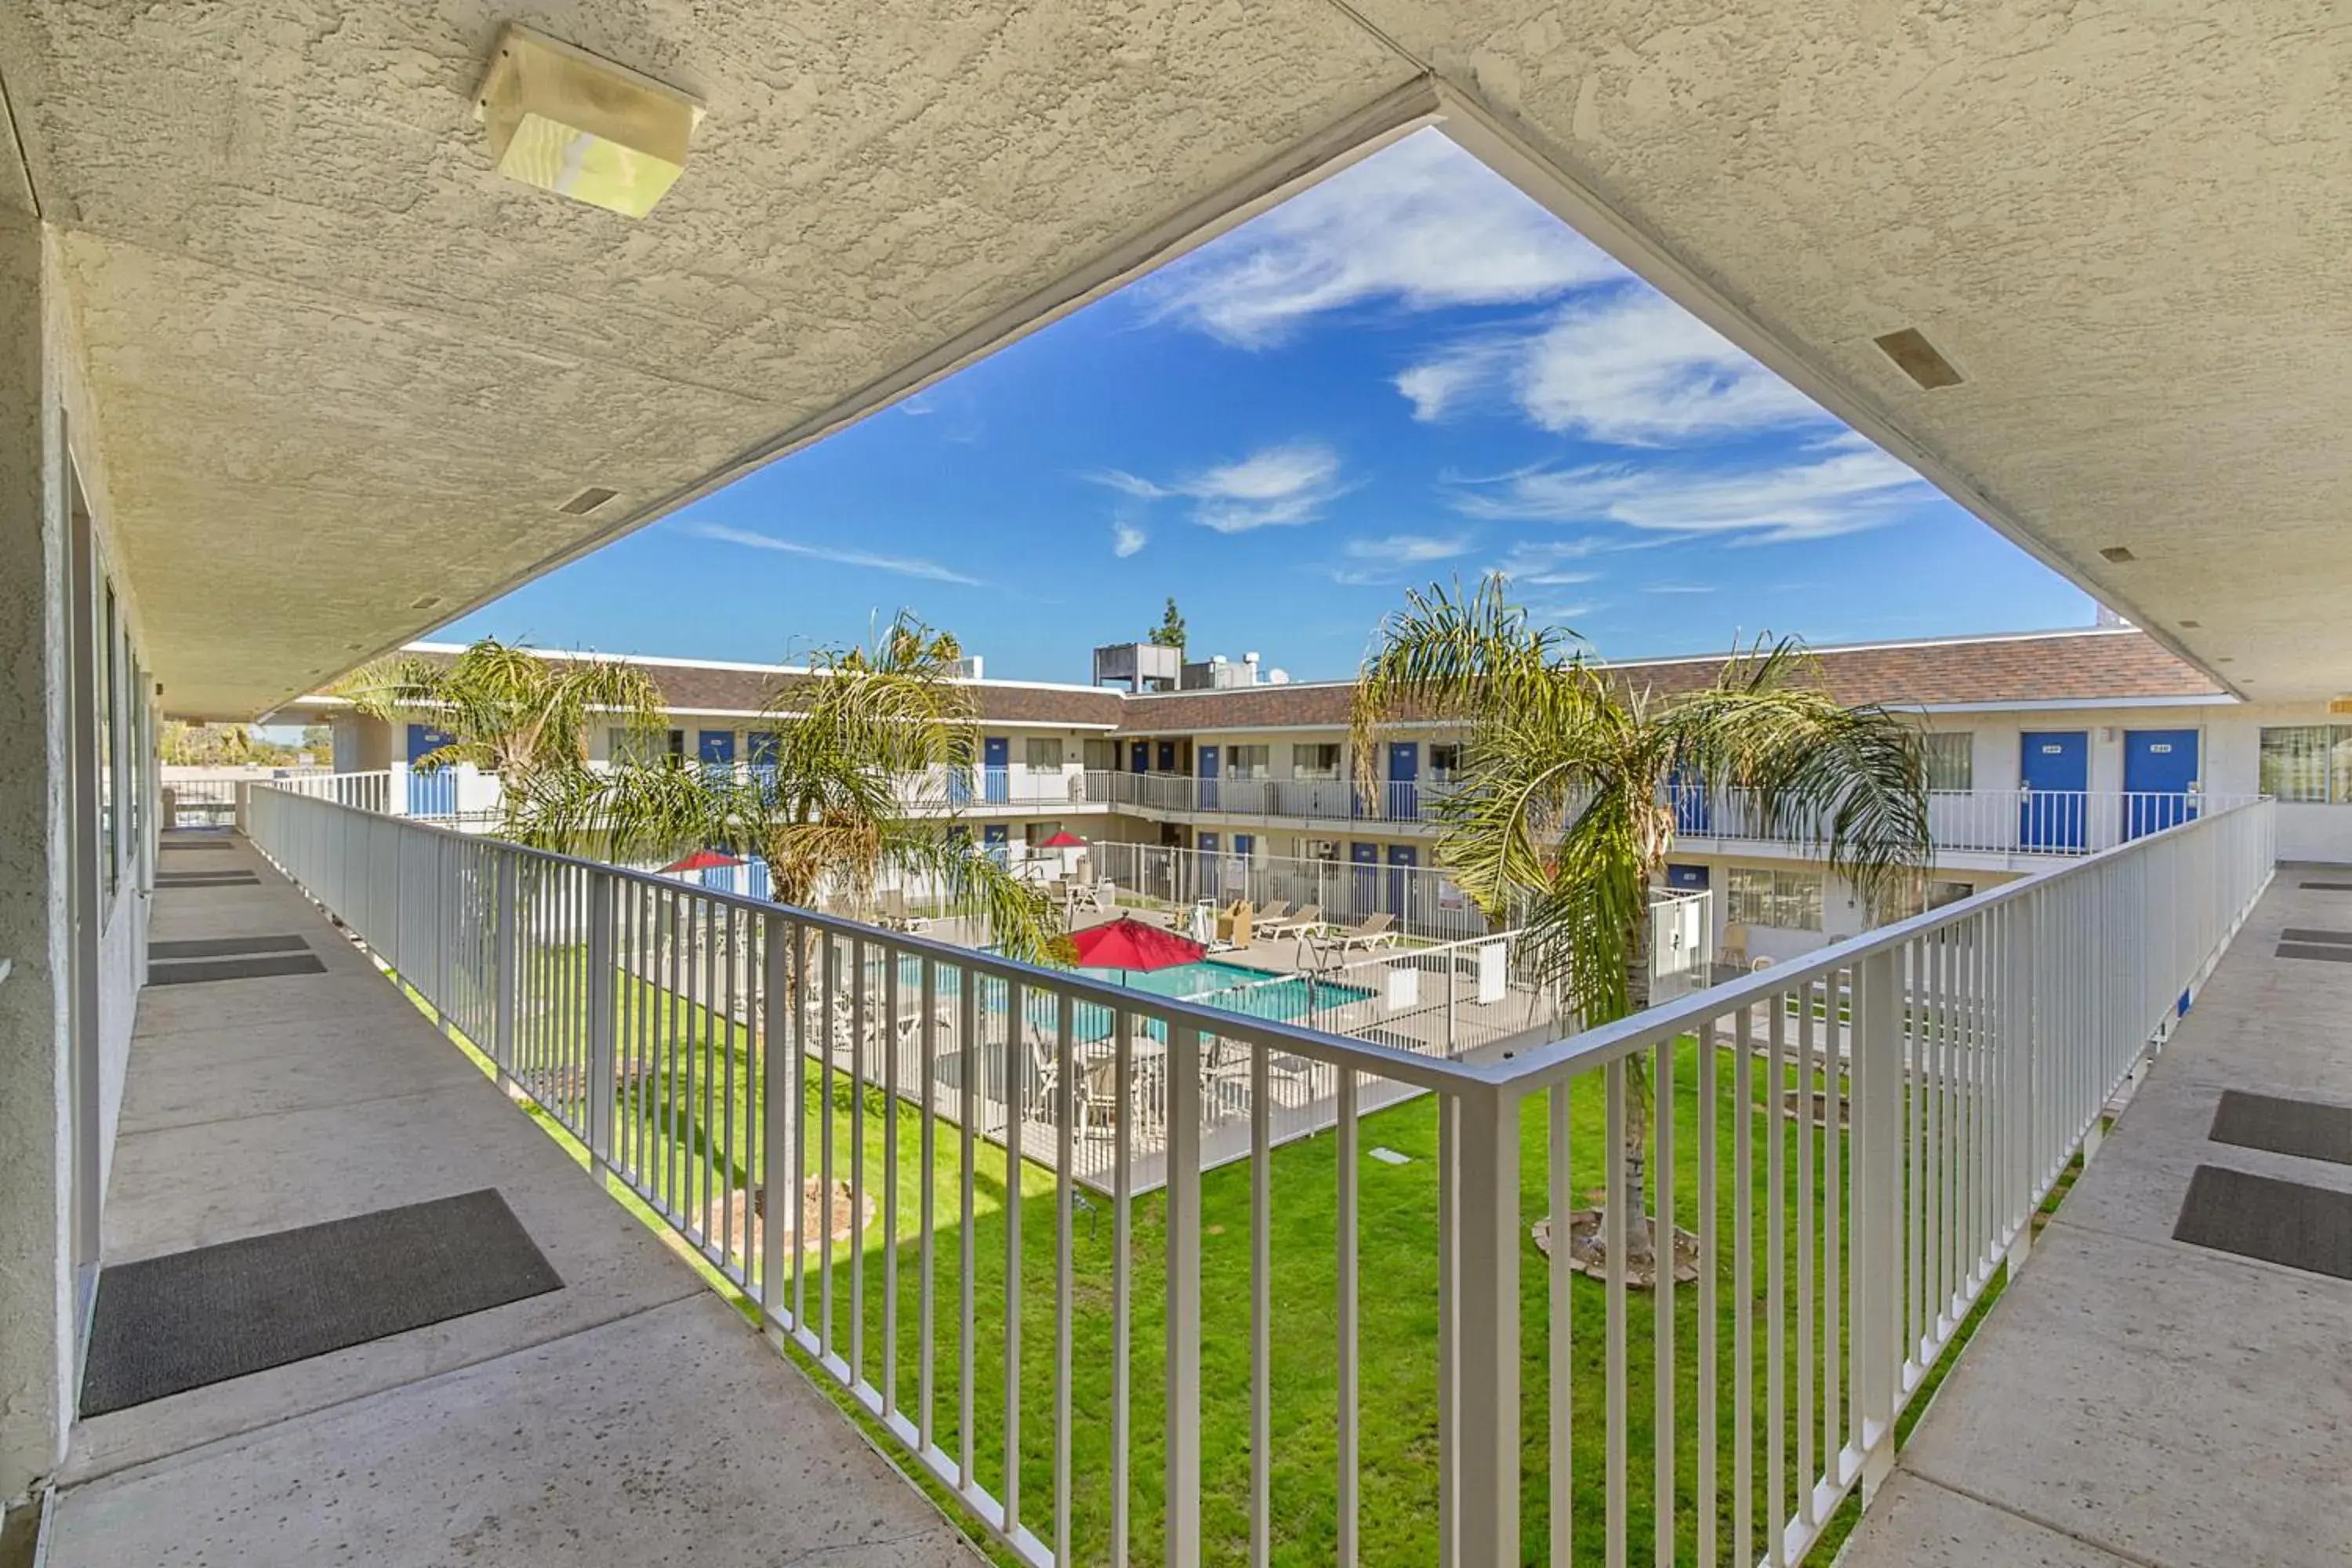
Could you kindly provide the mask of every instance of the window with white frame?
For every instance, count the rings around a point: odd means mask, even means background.
[[[1335,743],[1298,743],[1292,746],[1293,768],[1296,776],[1304,779],[1338,780],[1341,775],[1341,744]]]
[[[1060,737],[1029,737],[1024,743],[1025,766],[1032,772],[1059,772],[1064,765],[1065,743]]]
[[[1932,732],[1924,737],[1926,787],[1931,791],[1969,792],[1973,789],[1973,732]]]
[[[1787,930],[1819,931],[1822,928],[1822,879],[1819,874],[1801,871],[1731,867],[1727,882],[1727,919],[1733,923]]]
[[[2352,725],[2305,725],[2265,727],[2261,730],[2258,776],[2260,792],[2284,803],[2352,805]]]
[[[1459,742],[1433,742],[1428,748],[1429,778],[1435,783],[1454,782],[1460,774],[1464,747]]]
[[[1876,909],[1879,923],[1889,923],[1948,906],[1972,896],[1976,890],[1974,884],[1965,881],[1944,879],[1928,879],[1919,888],[1887,895]]]
[[[1227,763],[1229,777],[1238,780],[1248,780],[1266,777],[1270,772],[1270,745],[1261,744],[1237,744],[1228,747]]]

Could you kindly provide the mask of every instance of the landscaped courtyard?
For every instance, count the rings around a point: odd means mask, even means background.
[[[926,1163],[923,1109],[851,1084],[812,1056],[801,1130],[804,1172],[814,1174],[829,1121],[838,1181],[857,1163],[870,1209],[860,1279],[841,1243],[826,1264],[811,1232],[800,1288],[808,1328],[881,1388],[886,1322],[895,1319],[896,1353],[887,1391],[892,1408],[921,1425],[950,1457],[970,1442],[975,1482],[1003,1497],[1012,1200],[1004,1151],[982,1137],[971,1141],[972,1207],[965,1236],[962,1130],[936,1119]],[[1797,1289],[1800,1231],[1812,1228],[1814,1424],[1822,1423],[1830,1298],[1843,1293],[1843,1252],[1822,1245],[1829,1169],[1846,1169],[1843,1134],[1780,1116],[1758,1058],[1742,1103],[1733,1053],[1717,1051],[1711,1101],[1699,1101],[1698,1044],[1683,1038],[1674,1069],[1675,1218],[1696,1227],[1701,1115],[1713,1118],[1720,1274],[1716,1282],[1715,1515],[1725,1552],[1733,1529],[1738,1317],[1752,1314],[1756,1542],[1794,1508],[1800,1350],[1793,1329],[1784,1341],[1789,1488],[1775,1506],[1766,1500],[1766,1324],[1793,1320],[1766,1310],[1769,1147],[1782,1143],[1784,1289]],[[1426,1563],[1437,1560],[1438,1310],[1436,1102],[1423,1096],[1366,1116],[1360,1126],[1360,1554],[1367,1563]],[[731,1196],[761,1168],[760,1075],[746,1027],[638,981],[616,1003],[646,1057],[616,1091],[616,1146],[673,1225],[706,1234],[704,1255],[751,1279],[758,1259]],[[1339,1529],[1339,1142],[1328,1133],[1274,1149],[1269,1157],[1270,1510],[1275,1562],[1331,1562]],[[1252,1169],[1240,1163],[1202,1176],[1202,1476],[1203,1532],[1211,1560],[1244,1559],[1250,1538]],[[1109,1561],[1112,1516],[1117,1214],[1108,1195],[1073,1189],[1070,1247],[1069,1449],[1073,1541],[1078,1561]],[[1019,1175],[1019,1489],[1023,1526],[1051,1540],[1055,1454],[1057,1196],[1052,1126],[1031,1127]],[[1157,1192],[1133,1199],[1129,1226],[1129,1553],[1133,1562],[1157,1561],[1163,1467],[1165,1202]],[[1606,1287],[1580,1276],[1570,1291],[1575,1560],[1602,1562],[1608,1495]],[[1532,1556],[1549,1534],[1548,1269],[1531,1238],[1522,1257],[1523,1527]],[[1619,1484],[1633,1549],[1646,1552],[1654,1530],[1656,1405],[1652,1299],[1632,1291],[1624,1315],[1625,1463]],[[1685,1557],[1697,1540],[1699,1290],[1686,1282],[1675,1292],[1675,1536]],[[1601,1202],[1604,1097],[1598,1073],[1578,1079],[1570,1095],[1571,1185],[1580,1204]],[[1750,1121],[1752,1298],[1733,1292],[1734,1130]],[[1550,1155],[1541,1097],[1523,1104],[1523,1226],[1545,1217]],[[928,1375],[922,1348],[922,1215],[927,1185],[935,1217],[929,1268],[935,1319]],[[961,1378],[968,1240],[971,1384]]]

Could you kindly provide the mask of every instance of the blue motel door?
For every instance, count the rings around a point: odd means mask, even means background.
[[[1355,842],[1350,845],[1350,858],[1353,868],[1351,913],[1359,917],[1373,912],[1377,903],[1381,847],[1377,843]]]
[[[983,851],[1002,866],[1009,861],[1009,824],[989,824],[982,826],[982,840]]]
[[[1388,758],[1389,796],[1388,814],[1392,819],[1409,821],[1418,819],[1418,794],[1417,785],[1420,758],[1420,747],[1418,742],[1391,742]]]
[[[1010,800],[1009,777],[1009,739],[1002,736],[983,737],[983,763],[984,801],[991,803],[1004,803]]]
[[[453,742],[457,737],[423,723],[410,723],[407,728],[406,759],[410,765],[407,784],[407,815],[418,816],[448,816],[456,814],[457,776],[453,769],[444,768],[429,773],[419,773],[415,765],[423,757]]]
[[[1197,748],[1196,756],[1198,780],[1197,786],[1197,809],[1210,811],[1219,809],[1220,748],[1213,745],[1202,745]]]
[[[1389,901],[1387,907],[1401,921],[1410,914],[1410,893],[1413,879],[1411,874],[1417,866],[1417,850],[1413,846],[1399,844],[1390,846],[1388,852],[1389,878]]]
[[[730,731],[699,731],[698,741],[698,758],[707,776],[724,777],[731,773],[735,758],[736,735]]]
[[[1695,837],[1711,834],[1711,800],[1705,781],[1696,773],[1678,769],[1671,774],[1667,786],[1675,816],[1675,832]]]
[[[2190,730],[2126,731],[2125,753],[2125,837],[2133,838],[2191,821],[2196,814],[2195,792],[2200,779],[2198,731]]]
[[[2088,777],[2087,731],[2058,732],[2025,732],[2021,738],[2021,781],[2024,795],[2021,803],[2020,844],[2023,848],[2079,852],[2087,843],[2086,798]]]

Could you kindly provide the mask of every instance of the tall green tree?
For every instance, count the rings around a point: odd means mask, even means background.
[[[604,772],[575,768],[538,773],[526,786],[516,830],[525,843],[572,852],[590,850],[625,860],[666,860],[704,846],[763,858],[775,901],[810,909],[823,902],[853,916],[871,916],[879,885],[892,874],[934,878],[955,902],[976,910],[998,952],[1034,963],[1057,960],[1065,934],[1060,911],[1041,889],[1023,882],[972,841],[958,819],[963,773],[978,749],[979,713],[972,688],[954,676],[961,650],[954,637],[902,614],[867,645],[818,650],[807,676],[784,677],[768,692],[759,730],[774,740],[742,769],[684,768],[623,762]]]
[[[1148,641],[1154,645],[1177,649],[1181,654],[1187,646],[1186,626],[1174,598],[1171,595],[1166,600],[1161,623],[1148,633]]]
[[[1674,784],[1686,781],[1748,791],[1763,817],[1822,847],[1828,868],[1878,901],[1916,884],[1930,851],[1922,743],[1914,725],[1875,706],[1847,708],[1826,692],[1811,658],[1796,641],[1759,642],[1730,658],[1705,688],[1660,699],[1628,687],[1586,656],[1574,634],[1536,624],[1494,574],[1468,592],[1433,585],[1387,618],[1356,690],[1352,727],[1357,766],[1372,784],[1382,733],[1402,720],[1458,721],[1465,734],[1460,787],[1436,799],[1437,858],[1491,920],[1521,921],[1520,952],[1584,1028],[1612,1021],[1650,1005],[1650,892],[1675,843]],[[1639,1058],[1631,1062],[1636,1111],[1628,1118],[1623,1189],[1610,1197],[1627,1215],[1628,1265],[1649,1266],[1654,1248],[1643,1202],[1648,1087]]]
[[[650,741],[667,729],[667,700],[655,679],[640,667],[603,658],[550,658],[528,648],[484,637],[445,663],[413,655],[395,656],[356,670],[331,689],[362,713],[389,722],[423,721],[452,737],[415,762],[423,772],[465,763],[499,777],[509,820],[535,774],[584,770],[592,728],[600,723]]]

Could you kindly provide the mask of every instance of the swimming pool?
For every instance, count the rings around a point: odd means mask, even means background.
[[[1214,960],[1204,960],[1149,972],[1079,967],[1074,973],[1114,985],[1272,1021],[1296,1022],[1339,1005],[1369,1000],[1377,994],[1370,988]],[[1082,1001],[1073,1008],[1076,1037],[1087,1041],[1106,1037],[1110,1029],[1110,1011],[1098,1004]],[[938,998],[950,1004],[961,994],[961,973],[944,965],[933,978]],[[1054,1000],[1033,992],[1024,998],[1024,1012],[1034,1022],[1051,1026]],[[1003,982],[991,980],[981,985],[981,1004],[992,1013],[1001,1013],[1006,1005]],[[911,994],[920,984],[920,962],[910,955],[901,959],[901,985]],[[1161,1025],[1148,1021],[1146,1030],[1154,1038],[1160,1037]]]
[[[1324,981],[1211,959],[1150,971],[1081,968],[1076,973],[1132,989],[1274,1020],[1297,1021],[1315,1010],[1368,999],[1375,994],[1367,987]]]

